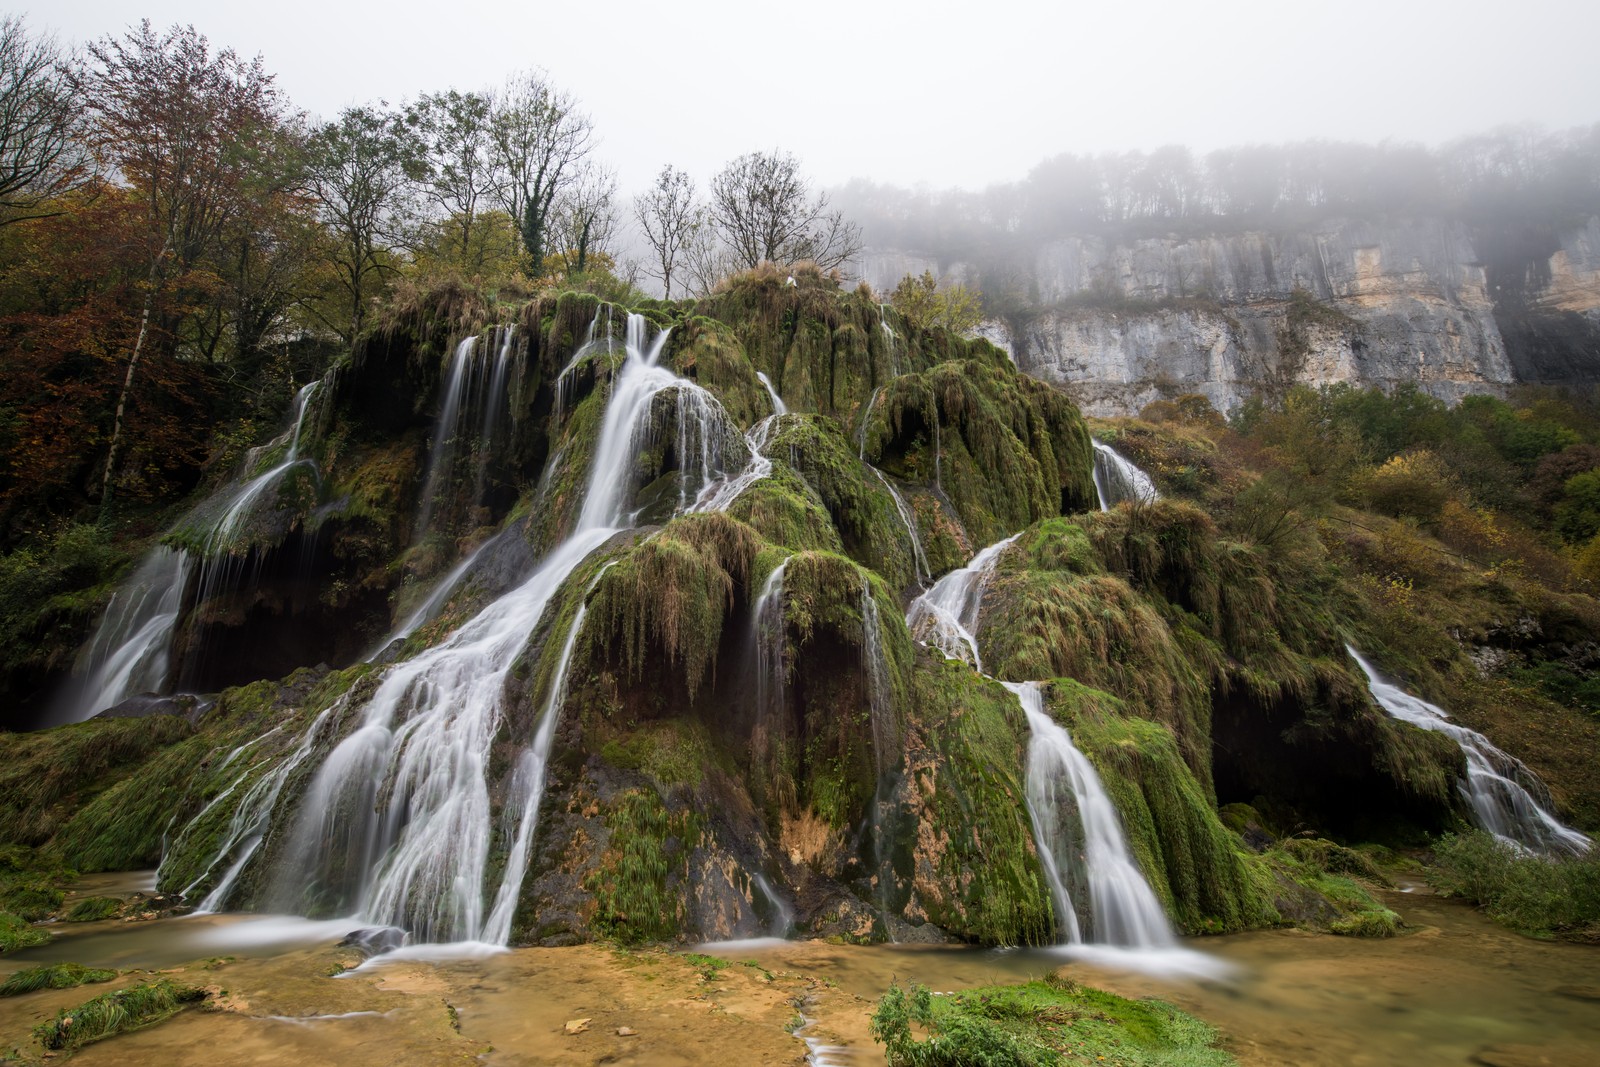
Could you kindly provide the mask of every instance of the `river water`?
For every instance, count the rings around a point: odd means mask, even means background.
[[[352,925],[225,915],[64,926],[53,943],[0,959],[0,974],[47,960],[148,968],[186,967],[179,977],[220,991],[222,1011],[190,1012],[160,1026],[90,1047],[76,1057],[81,1064],[173,1065],[342,1063],[405,1067],[448,1063],[555,1064],[799,1063],[808,1050],[788,1031],[802,1021],[821,1064],[881,1063],[866,1031],[872,1004],[891,980],[921,982],[938,991],[1021,979],[1064,967],[1077,980],[1128,996],[1159,996],[1217,1025],[1242,1065],[1576,1065],[1600,1063],[1600,948],[1533,941],[1496,927],[1471,907],[1414,886],[1382,894],[1412,930],[1391,940],[1350,939],[1279,929],[1186,942],[1231,967],[1227,978],[1160,978],[1045,952],[779,942],[707,947],[699,951],[736,961],[708,977],[704,965],[685,955],[590,946],[512,950],[470,960],[399,959],[330,978],[360,958],[336,943]],[[0,1048],[28,1047],[30,1027],[106,986],[0,1000]]]

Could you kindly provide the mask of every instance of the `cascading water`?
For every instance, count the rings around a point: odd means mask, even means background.
[[[787,635],[783,586],[783,578],[787,563],[787,559],[772,570],[752,607],[749,641],[755,673],[755,715],[752,733],[752,754],[758,764],[764,765],[770,751],[774,731],[782,729],[786,721],[787,669]]]
[[[449,362],[434,432],[430,445],[428,467],[412,540],[420,542],[432,529],[443,497],[448,498],[458,481],[466,481],[458,469],[464,458],[471,464],[472,495],[466,502],[469,508],[482,502],[495,435],[502,415],[509,410],[508,384],[514,350],[515,326],[506,326],[484,336],[468,336],[456,345]]]
[[[231,495],[219,497],[223,501],[219,509],[216,496],[196,510],[198,514],[211,514],[220,509],[220,517],[210,524],[202,539],[197,598],[203,602],[238,586],[241,582],[246,561],[250,558],[248,538],[250,520],[265,506],[277,505],[280,485],[292,471],[305,467],[315,479],[318,475],[315,460],[299,455],[302,435],[310,405],[322,386],[320,380],[306,384],[296,395],[294,420],[290,432],[257,452],[287,445],[279,463],[232,490]]]
[[[1097,440],[1092,440],[1094,452],[1093,461],[1093,477],[1101,510],[1106,511],[1123,501],[1149,503],[1159,499],[1160,494],[1147,474],[1109,446]]]
[[[1017,534],[991,545],[980,552],[964,567],[946,574],[935,585],[913,601],[907,613],[907,625],[914,637],[937,648],[948,658],[965,661],[981,672],[982,665],[975,636],[984,590],[1001,553],[1018,538]]]
[[[190,568],[190,557],[183,551],[159,544],[145,556],[133,573],[115,592],[88,644],[80,652],[75,673],[82,681],[70,681],[49,716],[48,725],[81,721],[138,693],[164,691],[169,681],[172,637],[181,609],[182,598]]]
[[[1173,951],[1175,940],[1160,902],[1132,858],[1116,811],[1091,764],[1072,743],[1069,734],[1045,712],[1039,682],[1002,682],[1017,698],[1031,730],[1027,766],[1027,800],[1037,848],[1049,882],[1062,938],[1070,945],[1090,944],[1151,952],[1163,949],[1162,967],[1205,970],[1210,964],[1194,954]],[[907,622],[913,636],[982,671],[976,636],[984,591],[1002,552],[1021,535],[1013,535],[982,550],[964,567],[945,576],[909,606]],[[1085,922],[1081,922],[1077,907],[1086,902]]]
[[[543,716],[515,768],[500,823],[491,817],[490,749],[501,730],[512,669],[559,589],[589,555],[624,527],[637,456],[650,441],[652,405],[665,391],[704,392],[657,364],[668,333],[646,346],[646,321],[629,316],[625,360],[615,376],[595,447],[583,508],[570,537],[547,555],[529,577],[435,647],[387,669],[373,694],[356,711],[359,725],[324,758],[297,806],[298,814],[277,859],[277,876],[271,902],[291,910],[349,914],[368,924],[401,927],[417,941],[483,941],[504,944],[521,884],[570,656],[582,617],[569,630]],[[708,439],[727,421],[718,404],[679,405],[679,416],[706,420],[693,431]],[[496,840],[511,854],[497,887],[485,884]],[[711,473],[704,462],[696,472],[680,452],[680,475],[705,481]],[[216,907],[228,901],[219,884]]]
[[[1068,732],[1045,712],[1039,683],[1002,682],[1020,702],[1031,730],[1027,766],[1027,798],[1038,850],[1054,895],[1061,932],[1070,944],[1091,942],[1137,949],[1168,949],[1176,944],[1164,910],[1130,854],[1117,812],[1091,763],[1072,742]],[[1069,887],[1087,890],[1088,930],[1081,928]],[[1081,857],[1081,881],[1078,865],[1073,862],[1075,853]]]
[[[898,514],[907,532],[913,556],[915,576],[919,584],[932,576],[928,564],[913,513],[899,491],[881,471],[869,464],[868,466],[890,494],[893,500]]]
[[[1468,766],[1467,775],[1457,786],[1471,807],[1476,825],[1518,848],[1547,855],[1580,855],[1588,852],[1593,845],[1585,835],[1562,824],[1548,811],[1550,801],[1541,782],[1522,762],[1497,748],[1482,734],[1452,722],[1444,710],[1384,680],[1371,663],[1347,643],[1346,650],[1365,674],[1373,697],[1391,716],[1423,729],[1445,734],[1461,747]]]
[[[879,386],[871,395],[862,417],[857,433],[858,453],[858,458],[865,460],[866,437],[872,413],[884,389],[883,385]]]
[[[763,454],[781,415],[771,415],[758,422],[744,438],[750,457],[746,466],[738,475],[707,484],[689,510],[695,512],[725,511],[752,485],[770,475],[773,469],[772,461]]]
[[[140,692],[164,692],[171,681],[171,646],[191,574],[198,569],[197,589],[202,600],[224,591],[239,576],[243,561],[232,555],[240,528],[291,470],[315,463],[299,455],[308,413],[322,383],[315,380],[297,391],[290,428],[270,443],[251,452],[246,469],[272,450],[285,449],[279,462],[266,471],[243,482],[231,482],[198,507],[179,527],[200,527],[203,557],[197,569],[190,553],[161,543],[149,551],[114,595],[79,656],[73,676],[47,716],[47,726],[81,721]],[[218,515],[214,520],[196,517]]]
[[[767,392],[773,407],[773,415],[778,416],[788,414],[788,408],[776,391],[766,373],[758,370],[755,375]]]

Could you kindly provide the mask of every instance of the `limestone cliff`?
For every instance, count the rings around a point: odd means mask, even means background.
[[[1299,382],[1390,386],[1408,380],[1451,402],[1471,393],[1497,393],[1518,382],[1579,383],[1600,380],[1600,218],[1573,229],[1512,238],[1443,219],[1384,220],[1333,220],[1301,232],[1139,237],[1069,236],[1039,245],[1026,269],[1008,280],[1011,299],[991,290],[991,304],[1011,307],[983,328],[1023,369],[1067,387],[1088,414],[1134,413],[1148,402],[1177,393],[1202,393],[1226,411],[1254,392]],[[874,285],[887,288],[906,272],[939,267],[914,254],[878,250],[863,257],[863,272]],[[993,288],[993,269],[958,263],[944,265],[943,275]]]

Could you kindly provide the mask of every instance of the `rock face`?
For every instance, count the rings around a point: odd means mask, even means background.
[[[1342,382],[1387,387],[1409,381],[1450,402],[1472,393],[1498,393],[1516,382],[1579,383],[1600,380],[1600,220],[1531,243],[1473,231],[1459,222],[1425,218],[1402,221],[1334,220],[1304,232],[1125,238],[1073,235],[1038,247],[1026,279],[1028,305],[984,328],[1025,370],[1065,386],[1088,414],[1131,414],[1153,400],[1181,393],[1202,393],[1225,412],[1261,388]],[[875,286],[892,287],[902,266],[926,267],[920,257],[879,250],[864,257],[864,273]],[[982,272],[959,263],[945,266],[944,276],[970,281]]]

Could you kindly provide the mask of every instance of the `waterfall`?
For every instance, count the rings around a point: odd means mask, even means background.
[[[757,871],[752,876],[753,888],[757,889],[765,899],[772,914],[771,929],[767,936],[779,939],[786,939],[792,928],[794,916],[793,908],[779,896],[770,882],[761,872]]]
[[[1094,452],[1093,463],[1093,478],[1102,511],[1107,511],[1121,502],[1149,503],[1159,499],[1160,495],[1149,476],[1137,466],[1122,456],[1109,446],[1097,440],[1092,440]]]
[[[401,927],[416,941],[492,941],[507,940],[533,831],[572,648],[582,621],[581,614],[568,632],[542,716],[513,770],[499,826],[493,818],[490,771],[492,747],[504,724],[512,671],[554,597],[585,559],[626,525],[636,459],[650,442],[652,405],[663,392],[705,393],[657,364],[668,335],[664,331],[647,344],[647,324],[641,316],[629,316],[625,360],[616,374],[595,446],[584,503],[573,532],[517,587],[495,601],[433,648],[386,669],[365,704],[354,710],[358,726],[326,755],[305,790],[279,852],[270,900],[276,906],[350,915],[368,924]],[[716,401],[679,405],[680,416],[706,420],[692,431],[707,439],[727,420]],[[488,901],[490,856],[496,840],[511,850],[505,874]],[[221,885],[213,895],[217,907],[228,902]]]
[[[182,596],[190,567],[190,558],[185,552],[160,544],[148,552],[131,575],[115,591],[91,637],[78,656],[75,674],[47,719],[50,725],[81,721],[138,693],[164,691],[169,680],[171,639],[180,613]]]
[[[315,463],[300,456],[300,447],[312,401],[319,392],[321,381],[312,381],[297,392],[289,428],[265,446],[252,450],[245,464],[248,470],[278,447],[285,449],[278,463],[260,475],[227,484],[178,524],[180,528],[199,526],[204,557],[197,568],[187,551],[160,543],[146,553],[130,576],[117,588],[75,664],[73,674],[45,720],[48,726],[81,721],[138,693],[165,691],[171,680],[171,646],[191,573],[197,569],[200,600],[224,590],[237,575],[242,562],[231,555],[239,529],[291,469]],[[209,522],[198,517],[221,513]]]
[[[1547,855],[1580,855],[1588,852],[1592,844],[1585,835],[1560,823],[1547,809],[1552,805],[1542,783],[1522,762],[1497,748],[1482,734],[1452,722],[1444,710],[1413,695],[1383,679],[1371,663],[1347,643],[1346,650],[1366,676],[1372,696],[1389,715],[1423,729],[1445,734],[1461,747],[1468,766],[1467,775],[1457,786],[1471,807],[1476,825],[1517,848]]]
[[[907,532],[913,556],[915,576],[919,584],[931,575],[913,513],[899,491],[887,477],[877,468],[868,464],[869,469],[874,473],[892,497],[898,514]]]
[[[872,413],[884,389],[881,385],[873,391],[870,397],[857,432],[858,446],[858,458],[864,461],[865,453],[866,437]]]
[[[767,374],[761,371],[757,371],[756,376],[767,392],[771,401],[774,415],[779,417],[788,413],[788,408],[774,388]]]
[[[1021,703],[1031,731],[1027,764],[1027,803],[1039,853],[1052,889],[1061,931],[1070,943],[1091,942],[1136,949],[1168,949],[1176,944],[1163,908],[1130,853],[1117,812],[1090,761],[1074,746],[1067,731],[1045,712],[1038,682],[1003,682]],[[1083,878],[1087,885],[1089,929],[1081,930],[1068,888],[1078,878],[1073,853],[1080,855]]]
[[[780,417],[781,413],[762,418],[744,437],[750,457],[746,466],[738,475],[707,484],[689,510],[693,512],[726,511],[744,491],[757,482],[769,476],[773,469],[772,461],[763,454]]]
[[[749,640],[755,666],[755,718],[752,734],[752,757],[763,765],[769,753],[774,730],[783,729],[786,721],[787,666],[786,659],[786,628],[783,578],[787,563],[787,558],[770,573],[752,607]]]
[[[196,509],[195,516],[221,511],[220,516],[209,524],[202,538],[197,600],[205,601],[240,585],[250,546],[247,538],[241,544],[240,535],[248,534],[247,521],[257,516],[262,506],[276,504],[279,484],[293,469],[308,467],[314,479],[319,476],[315,461],[300,456],[300,445],[308,410],[321,385],[318,379],[301,388],[296,395],[291,429],[262,449],[254,450],[252,456],[283,446],[285,450],[278,464],[233,489],[225,495],[218,494]],[[192,526],[195,520],[191,518],[184,523]]]
[[[907,625],[914,637],[939,649],[947,658],[965,660],[981,673],[982,665],[975,636],[984,590],[1002,552],[1018,538],[1018,533],[983,549],[965,566],[946,574],[931,588],[913,601],[907,613]]]
[[[1073,744],[1068,733],[1045,712],[1039,682],[1001,682],[1019,701],[1030,730],[1027,764],[1027,803],[1038,852],[1051,889],[1061,935],[1069,945],[1091,944],[1141,950],[1172,949],[1176,943],[1161,904],[1131,856],[1117,812],[1092,765]],[[984,548],[964,567],[948,574],[912,603],[906,618],[913,635],[939,649],[947,658],[963,660],[982,672],[976,637],[984,591],[1002,552],[1018,538],[1017,534]],[[1168,953],[1161,960],[1164,967],[1196,968],[1196,962]],[[1087,895],[1087,930],[1080,923],[1076,905]]]
[[[443,393],[429,450],[428,464],[412,542],[419,543],[432,529],[442,498],[448,500],[458,481],[458,467],[465,451],[471,464],[472,497],[466,502],[468,509],[482,503],[494,437],[502,413],[509,409],[508,382],[516,327],[498,328],[486,337],[468,336],[457,344],[448,363]]]

